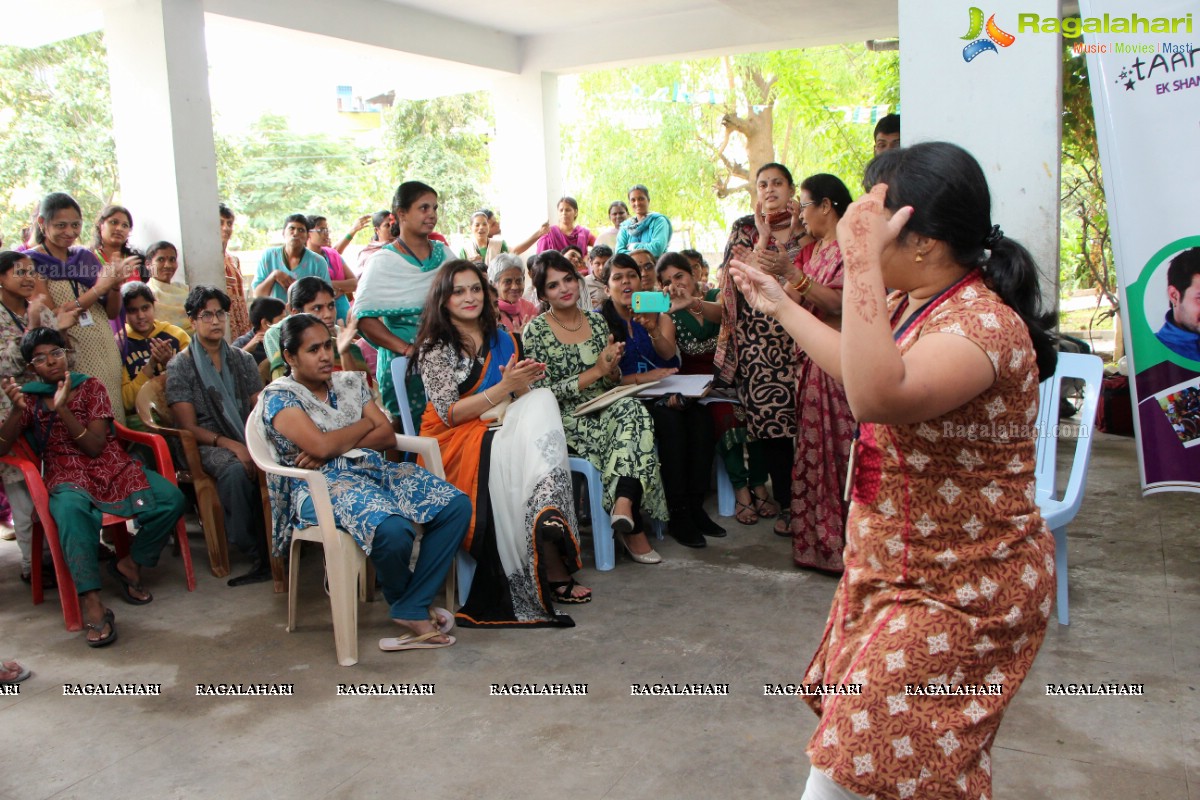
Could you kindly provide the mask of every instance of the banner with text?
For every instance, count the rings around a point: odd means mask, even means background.
[[[1159,0],[1150,4],[1120,0],[1080,0],[1080,19],[1061,22],[1062,35],[1082,38],[1073,47],[1087,58],[1121,300],[1143,492],[1200,491],[1200,215],[1195,204],[1200,180],[1200,39],[1195,32],[1195,0]]]

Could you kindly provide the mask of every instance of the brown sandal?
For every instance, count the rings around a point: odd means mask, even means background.
[[[780,512],[779,506],[769,497],[762,497],[753,492],[752,494],[755,510],[759,517],[769,519],[777,517]]]
[[[737,522],[743,525],[751,525],[756,524],[759,520],[759,515],[753,506],[735,500],[736,511],[735,518]]]

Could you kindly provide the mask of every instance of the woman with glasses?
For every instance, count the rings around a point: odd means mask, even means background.
[[[27,330],[39,327],[54,329],[68,328],[75,323],[77,311],[64,308],[57,317],[47,307],[43,297],[36,297],[37,273],[31,260],[24,252],[7,251],[0,254],[0,299],[4,312],[0,316],[0,379],[12,379],[21,384],[31,377],[25,368],[26,363],[21,354],[20,342]],[[31,558],[32,502],[20,470],[0,464],[0,477],[11,508],[12,527],[22,555],[21,577],[26,584],[32,581]],[[11,409],[11,403],[6,394],[0,393],[0,416],[6,417]],[[56,586],[53,568],[43,568],[43,586]]]
[[[307,219],[309,227],[307,246],[309,251],[321,257],[326,261],[329,272],[329,282],[336,292],[336,321],[344,325],[349,317],[353,294],[357,287],[358,280],[343,259],[339,250],[331,246],[330,231],[327,218],[319,215],[309,215]],[[360,219],[358,224],[348,236],[352,237],[365,223],[364,219]],[[350,241],[343,237],[342,243]]]
[[[230,542],[254,561],[250,573],[229,580],[228,585],[236,586],[268,580],[271,576],[265,541],[257,472],[246,446],[244,436],[245,422],[262,388],[262,381],[253,356],[228,344],[224,338],[231,300],[224,292],[210,285],[192,288],[185,305],[194,333],[190,347],[172,359],[167,368],[166,394],[179,428],[189,431],[196,438],[204,470],[215,480],[224,513],[225,529]]]
[[[121,394],[122,357],[109,320],[118,320],[123,309],[119,287],[140,265],[140,256],[132,256],[104,267],[91,251],[75,245],[82,232],[82,214],[79,204],[68,194],[55,192],[46,196],[41,203],[34,233],[35,246],[26,251],[42,279],[44,288],[38,292],[48,294],[54,311],[70,310],[77,313],[75,324],[66,329],[76,369],[97,379],[108,392],[114,420],[124,425],[126,419]],[[118,336],[123,340],[125,331],[121,326]]]
[[[116,440],[111,423],[113,412],[106,391],[94,377],[68,371],[66,340],[58,331],[42,327],[30,329],[21,339],[21,352],[35,379],[20,387],[12,378],[4,378],[3,389],[13,407],[0,429],[0,455],[8,454],[18,436],[26,435],[42,458],[44,480],[49,492],[49,510],[58,528],[61,547],[79,596],[88,647],[103,647],[116,641],[115,614],[100,601],[101,578],[98,551],[103,513],[112,513],[134,518],[139,524],[128,555],[108,562],[107,570],[120,587],[122,599],[133,605],[145,605],[154,599],[142,584],[142,567],[152,567],[183,512],[184,498],[178,487],[156,473],[145,471]]]

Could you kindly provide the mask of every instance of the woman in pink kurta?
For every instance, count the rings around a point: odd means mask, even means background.
[[[1048,624],[1054,583],[1054,541],[1035,505],[1035,429],[1039,378],[1053,373],[1056,356],[1052,340],[1040,323],[1037,267],[1027,251],[991,224],[987,182],[975,158],[954,144],[925,143],[879,155],[866,170],[871,193],[851,206],[837,228],[846,263],[842,331],[834,331],[781,294],[776,281],[755,268],[735,265],[734,276],[753,305],[776,317],[822,368],[841,383],[860,427],[844,558],[845,566],[821,643],[806,673],[807,701],[821,718],[806,751],[813,765],[803,799],[873,797],[881,800],[991,797],[991,746],[1004,712],[1030,669]]]

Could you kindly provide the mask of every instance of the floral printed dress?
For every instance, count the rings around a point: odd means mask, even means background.
[[[632,397],[622,398],[601,411],[581,416],[572,413],[577,406],[598,396],[617,385],[605,378],[582,390],[579,389],[579,375],[593,366],[606,346],[609,328],[603,316],[594,312],[585,312],[584,317],[591,330],[590,338],[579,344],[564,344],[557,339],[544,314],[528,323],[523,335],[525,356],[547,364],[543,384],[553,392],[561,408],[563,428],[571,452],[586,459],[603,473],[605,488],[604,507],[612,509],[618,477],[637,478],[643,489],[642,509],[651,519],[665,520],[669,518],[656,450],[653,420],[644,405]]]
[[[414,464],[388,462],[376,450],[356,449],[334,458],[319,469],[328,482],[335,521],[369,556],[376,528],[390,516],[397,515],[418,523],[429,522],[460,493],[453,486]],[[294,466],[299,448],[275,429],[273,419],[285,408],[298,408],[307,414],[322,432],[341,429],[361,419],[364,406],[373,401],[363,372],[341,372],[332,374],[327,401],[320,401],[303,385],[287,376],[270,383],[261,393],[262,419],[254,420],[284,466]],[[290,545],[292,528],[316,525],[316,518],[305,481],[270,474],[268,478],[273,510],[273,550],[278,557],[286,556]]]

